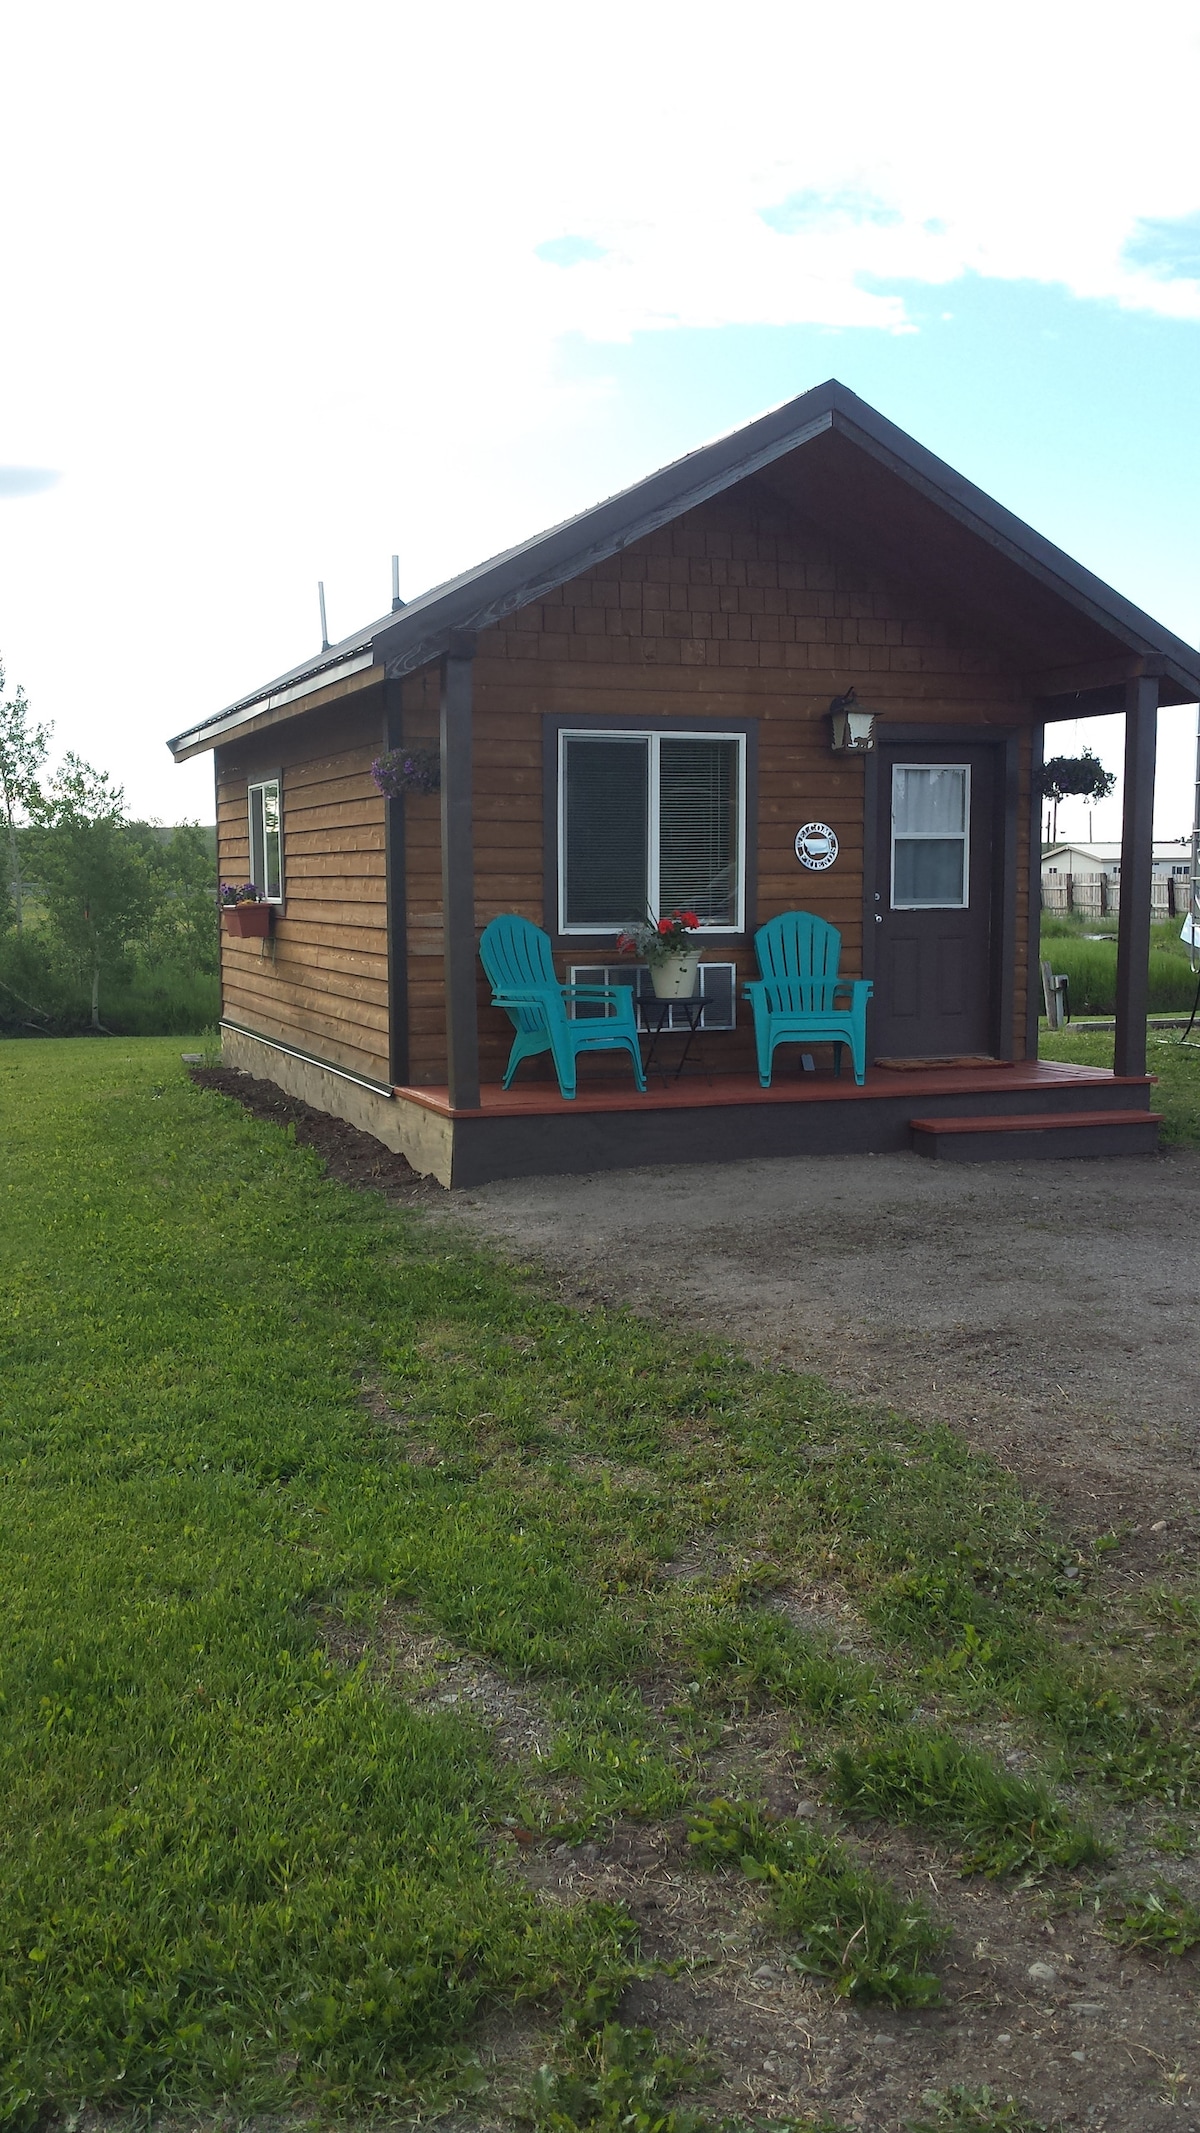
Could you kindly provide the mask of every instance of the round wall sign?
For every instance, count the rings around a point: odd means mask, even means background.
[[[832,866],[838,856],[839,846],[837,835],[829,825],[819,822],[806,823],[798,832],[795,841],[796,856],[800,863],[809,870],[822,871]]]

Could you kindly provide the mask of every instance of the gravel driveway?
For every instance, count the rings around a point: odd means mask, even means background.
[[[771,1160],[505,1182],[447,1197],[443,1207],[471,1229],[554,1269],[575,1294],[668,1314],[725,1334],[758,1358],[813,1372],[844,1392],[956,1425],[1090,1530],[1125,1521],[1138,1526],[1148,1559],[1188,1556],[1200,1539],[1200,1153],[1175,1150],[1152,1158],[958,1166],[899,1155]]]

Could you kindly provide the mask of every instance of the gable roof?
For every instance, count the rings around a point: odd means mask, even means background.
[[[1070,700],[1071,712],[1120,708],[1122,680],[1137,672],[1158,674],[1164,704],[1200,700],[1200,653],[1133,605],[840,384],[832,379],[572,518],[464,572],[262,686],[168,744],[179,760],[214,744],[264,712],[294,700],[298,712],[313,689],[373,666],[393,680],[443,656],[453,633],[485,629],[697,506],[750,479],[782,506],[816,523],[838,542],[1004,647],[1038,697]]]

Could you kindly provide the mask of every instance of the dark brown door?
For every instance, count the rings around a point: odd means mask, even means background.
[[[995,1043],[992,970],[994,874],[995,750],[988,746],[895,743],[880,746],[878,766],[877,876],[873,896],[874,992],[869,1025],[873,1057],[936,1058],[991,1053]]]

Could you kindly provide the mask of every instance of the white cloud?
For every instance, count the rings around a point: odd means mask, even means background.
[[[1128,247],[1146,225],[1174,227],[1200,207],[1200,176],[1187,127],[1161,123],[1166,87],[1174,110],[1190,109],[1200,85],[1200,34],[1192,1],[1129,12],[1070,0],[1000,9],[864,0],[852,11],[752,0],[734,13],[710,0],[613,0],[600,12],[537,0],[430,7],[406,0],[357,0],[332,12],[307,0],[215,0],[203,10],[66,0],[6,16],[0,460],[64,471],[53,492],[0,499],[0,649],[67,742],[114,765],[141,806],[208,811],[207,772],[173,774],[161,738],[303,654],[315,640],[315,578],[328,579],[331,628],[349,629],[387,605],[387,554],[401,548],[405,588],[421,586],[590,499],[572,457],[603,387],[561,384],[555,354],[565,334],[616,343],[640,331],[750,323],[910,329],[895,281],[943,284],[964,273],[1045,281],[1159,316],[1200,318],[1200,282]],[[568,270],[544,250],[568,236],[584,246]],[[646,469],[613,467],[607,488]]]

